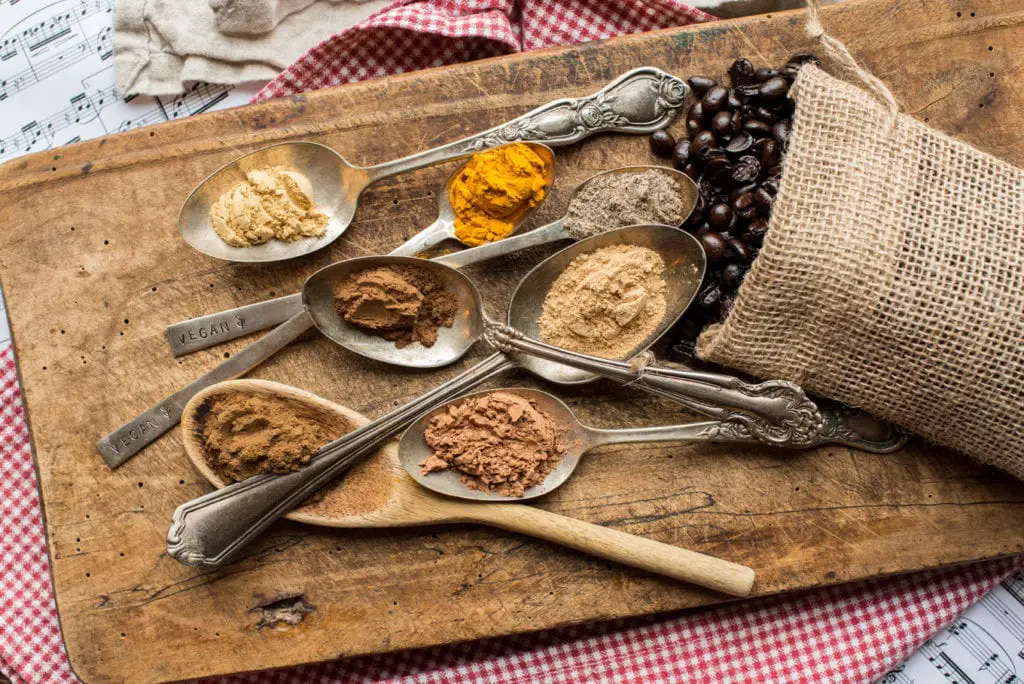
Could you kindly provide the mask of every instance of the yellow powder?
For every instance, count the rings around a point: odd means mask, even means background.
[[[466,245],[475,246],[501,239],[508,235],[526,212],[540,203],[545,196],[548,170],[544,160],[528,145],[515,143],[477,154],[463,168],[451,186],[450,199],[456,217],[455,228],[456,237]]]
[[[247,247],[264,243],[273,238],[290,241],[313,237],[322,237],[325,233],[329,217],[313,208],[311,184],[304,176],[285,167],[278,166],[252,170],[246,174],[246,181],[238,184],[222,195],[210,210],[210,221],[218,236],[228,244],[235,247]]]

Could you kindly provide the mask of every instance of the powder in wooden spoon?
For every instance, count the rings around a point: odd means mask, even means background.
[[[285,473],[297,470],[309,462],[323,445],[353,430],[356,426],[342,415],[289,398],[266,394],[232,392],[215,396],[205,403],[199,416],[200,435],[206,464],[225,482],[236,482],[264,472]],[[298,511],[330,517],[356,515],[380,509],[389,501],[393,487],[392,466],[385,452],[378,451],[358,463],[306,502]]]
[[[536,402],[510,392],[497,391],[456,401],[431,418],[423,437],[433,451],[432,455],[420,464],[423,475],[452,467],[462,474],[462,482],[469,488],[497,493],[506,496],[523,496],[526,489],[543,481],[567,452],[564,440],[566,426],[560,424],[548,413],[538,408]]]

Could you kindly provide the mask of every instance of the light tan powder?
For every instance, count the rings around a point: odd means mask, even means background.
[[[648,248],[636,245],[613,245],[577,257],[555,281],[545,299],[538,323],[542,339],[547,343],[573,351],[608,358],[622,358],[635,349],[662,321],[666,311],[664,270],[665,265],[660,255]]]
[[[237,392],[214,397],[204,406],[199,423],[205,461],[224,482],[235,482],[263,472],[287,473],[296,470],[310,461],[322,445],[351,431],[355,426],[343,416],[305,403],[271,395]],[[304,503],[297,511],[329,517],[357,515],[381,509],[390,499],[394,484],[393,466],[384,451],[380,450],[362,460]]]
[[[564,437],[566,426],[557,423],[551,415],[537,408],[534,402],[511,392],[497,391],[453,403],[430,419],[424,438],[433,451],[432,455],[420,464],[422,474],[453,468],[462,474],[462,481],[468,488],[494,492],[507,496],[523,496],[526,489],[543,481],[567,453]]]
[[[323,237],[329,218],[312,206],[312,186],[304,176],[285,167],[278,166],[252,170],[247,173],[245,182],[239,183],[220,197],[210,210],[210,221],[217,235],[229,245],[237,247],[248,247],[264,243],[274,238],[285,241],[293,241],[305,238]]]

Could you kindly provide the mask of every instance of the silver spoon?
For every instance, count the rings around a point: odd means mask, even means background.
[[[282,323],[303,310],[302,297],[300,292],[294,294],[235,308],[173,324],[167,327],[166,335],[172,354],[176,357],[214,346]],[[501,240],[444,256],[441,260],[448,265],[458,268],[487,259],[508,255],[527,248],[573,238],[565,228],[564,217],[520,235],[512,235]],[[698,189],[689,177],[674,169],[661,166],[632,166],[619,168],[596,174],[587,179],[576,188],[572,197],[576,197],[586,185],[598,178],[613,174],[636,172],[653,169],[670,175],[677,180],[684,206],[684,215],[688,215],[697,203]],[[454,178],[453,173],[446,186],[444,204],[440,209],[441,219],[390,254],[395,255],[415,255],[424,248],[412,245],[420,239],[430,242],[443,232],[447,238],[449,230],[453,234],[454,219],[447,197],[447,189]],[[419,237],[428,232],[432,234],[424,238]]]
[[[406,429],[399,444],[399,459],[404,468],[419,484],[441,494],[474,501],[524,501],[545,495],[563,485],[573,473],[583,455],[591,450],[605,445],[672,441],[754,444],[762,442],[738,423],[716,420],[646,428],[601,429],[583,425],[564,402],[549,393],[529,388],[504,389],[500,392],[511,392],[533,401],[539,409],[549,414],[565,428],[564,442],[568,450],[555,469],[540,483],[527,489],[522,497],[507,496],[494,492],[471,489],[462,483],[460,473],[452,468],[423,475],[419,465],[431,455],[431,450],[423,437],[433,416],[446,409],[448,405],[477,395],[490,394],[494,390],[486,390],[462,396],[421,417]],[[825,420],[845,428],[820,437],[814,444],[803,444],[802,448],[833,442],[848,443],[840,436],[844,431],[867,433],[856,443],[858,448],[876,453],[887,453],[898,449],[906,440],[906,436],[889,424],[838,405],[819,406]]]
[[[521,356],[511,357],[499,352],[409,403],[321,448],[318,457],[302,470],[283,476],[256,476],[183,504],[175,512],[168,538],[168,552],[184,564],[211,567],[222,565],[275,521],[384,441],[398,433],[423,414],[512,368],[522,367],[556,384],[581,384],[598,376],[538,358]],[[425,358],[416,365],[438,365],[452,362],[463,356],[489,325],[483,310],[481,297],[472,282],[462,274],[437,262],[397,257],[361,257],[358,269],[389,263],[413,263],[428,269],[458,291],[461,306],[454,327],[440,330],[438,340],[429,350],[414,344],[400,350],[347,324],[334,310],[332,287],[358,268],[345,261],[324,268],[311,276],[302,290],[309,317],[329,339],[360,354],[391,363],[406,363],[418,350]],[[695,295],[704,273],[705,255],[697,240],[680,229],[651,225],[622,228],[576,243],[540,264],[520,283],[512,297],[507,318],[509,325],[535,330],[546,290],[567,264],[578,255],[615,244],[638,244],[657,250],[666,261],[667,311],[661,323],[633,351],[643,350],[655,342],[678,319]],[[262,339],[278,334],[276,330]]]
[[[175,511],[168,537],[168,553],[185,564],[214,568],[226,562],[275,521],[354,463],[424,414],[505,371],[518,366],[559,384],[578,384],[593,380],[594,374],[536,356],[498,353],[413,401],[321,448],[317,458],[304,469],[284,476],[257,476],[185,503]],[[693,236],[674,228],[653,225],[625,227],[575,243],[536,266],[520,283],[512,297],[506,327],[488,320],[475,287],[464,275],[436,262],[416,261],[452,285],[466,288],[458,295],[464,307],[452,329],[432,348],[429,366],[459,359],[480,336],[491,337],[493,329],[503,333],[517,327],[534,334],[544,298],[552,282],[577,255],[615,244],[638,244],[657,250],[665,260],[668,310],[660,325],[631,352],[645,350],[673,324],[687,307],[704,276],[704,252]],[[778,445],[786,441],[771,430],[788,430],[794,445],[805,435],[808,424],[823,433],[820,411],[795,384],[780,382],[750,385],[730,376],[706,373],[681,376],[659,388],[661,393],[713,417],[730,417],[744,430],[750,424],[766,424],[769,430],[751,431],[753,437]],[[341,262],[312,275],[302,290],[308,312],[323,334],[339,344],[371,358],[400,364],[415,345],[397,351],[365,339],[371,337],[344,322],[333,310],[333,286],[354,271],[349,262]],[[413,261],[394,257],[366,257],[362,267]],[[557,354],[563,350],[537,343]]]
[[[646,134],[662,128],[671,121],[686,99],[689,89],[683,81],[655,67],[642,67],[626,73],[590,97],[561,99],[546,104],[504,124],[464,139],[393,161],[367,167],[354,167],[331,148],[317,143],[303,142],[283,143],[254,151],[220,168],[199,184],[187,198],[179,216],[179,231],[187,243],[207,256],[235,262],[270,262],[302,256],[328,245],[344,233],[354,216],[360,195],[366,187],[384,178],[450,160],[505,143],[532,140],[555,146],[572,144],[597,133],[610,132]],[[256,168],[275,165],[286,166],[306,176],[314,187],[314,202],[329,218],[326,234],[320,238],[286,242],[274,240],[259,246],[243,248],[231,247],[216,236],[209,221],[209,210],[221,194],[245,179],[246,172]]]

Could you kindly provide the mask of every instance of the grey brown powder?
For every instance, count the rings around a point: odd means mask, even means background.
[[[579,240],[618,228],[638,224],[662,224],[677,227],[686,217],[686,207],[681,196],[679,181],[667,172],[650,169],[645,171],[614,173],[600,176],[586,183],[573,198],[569,206],[565,220],[565,227],[574,239]]]

